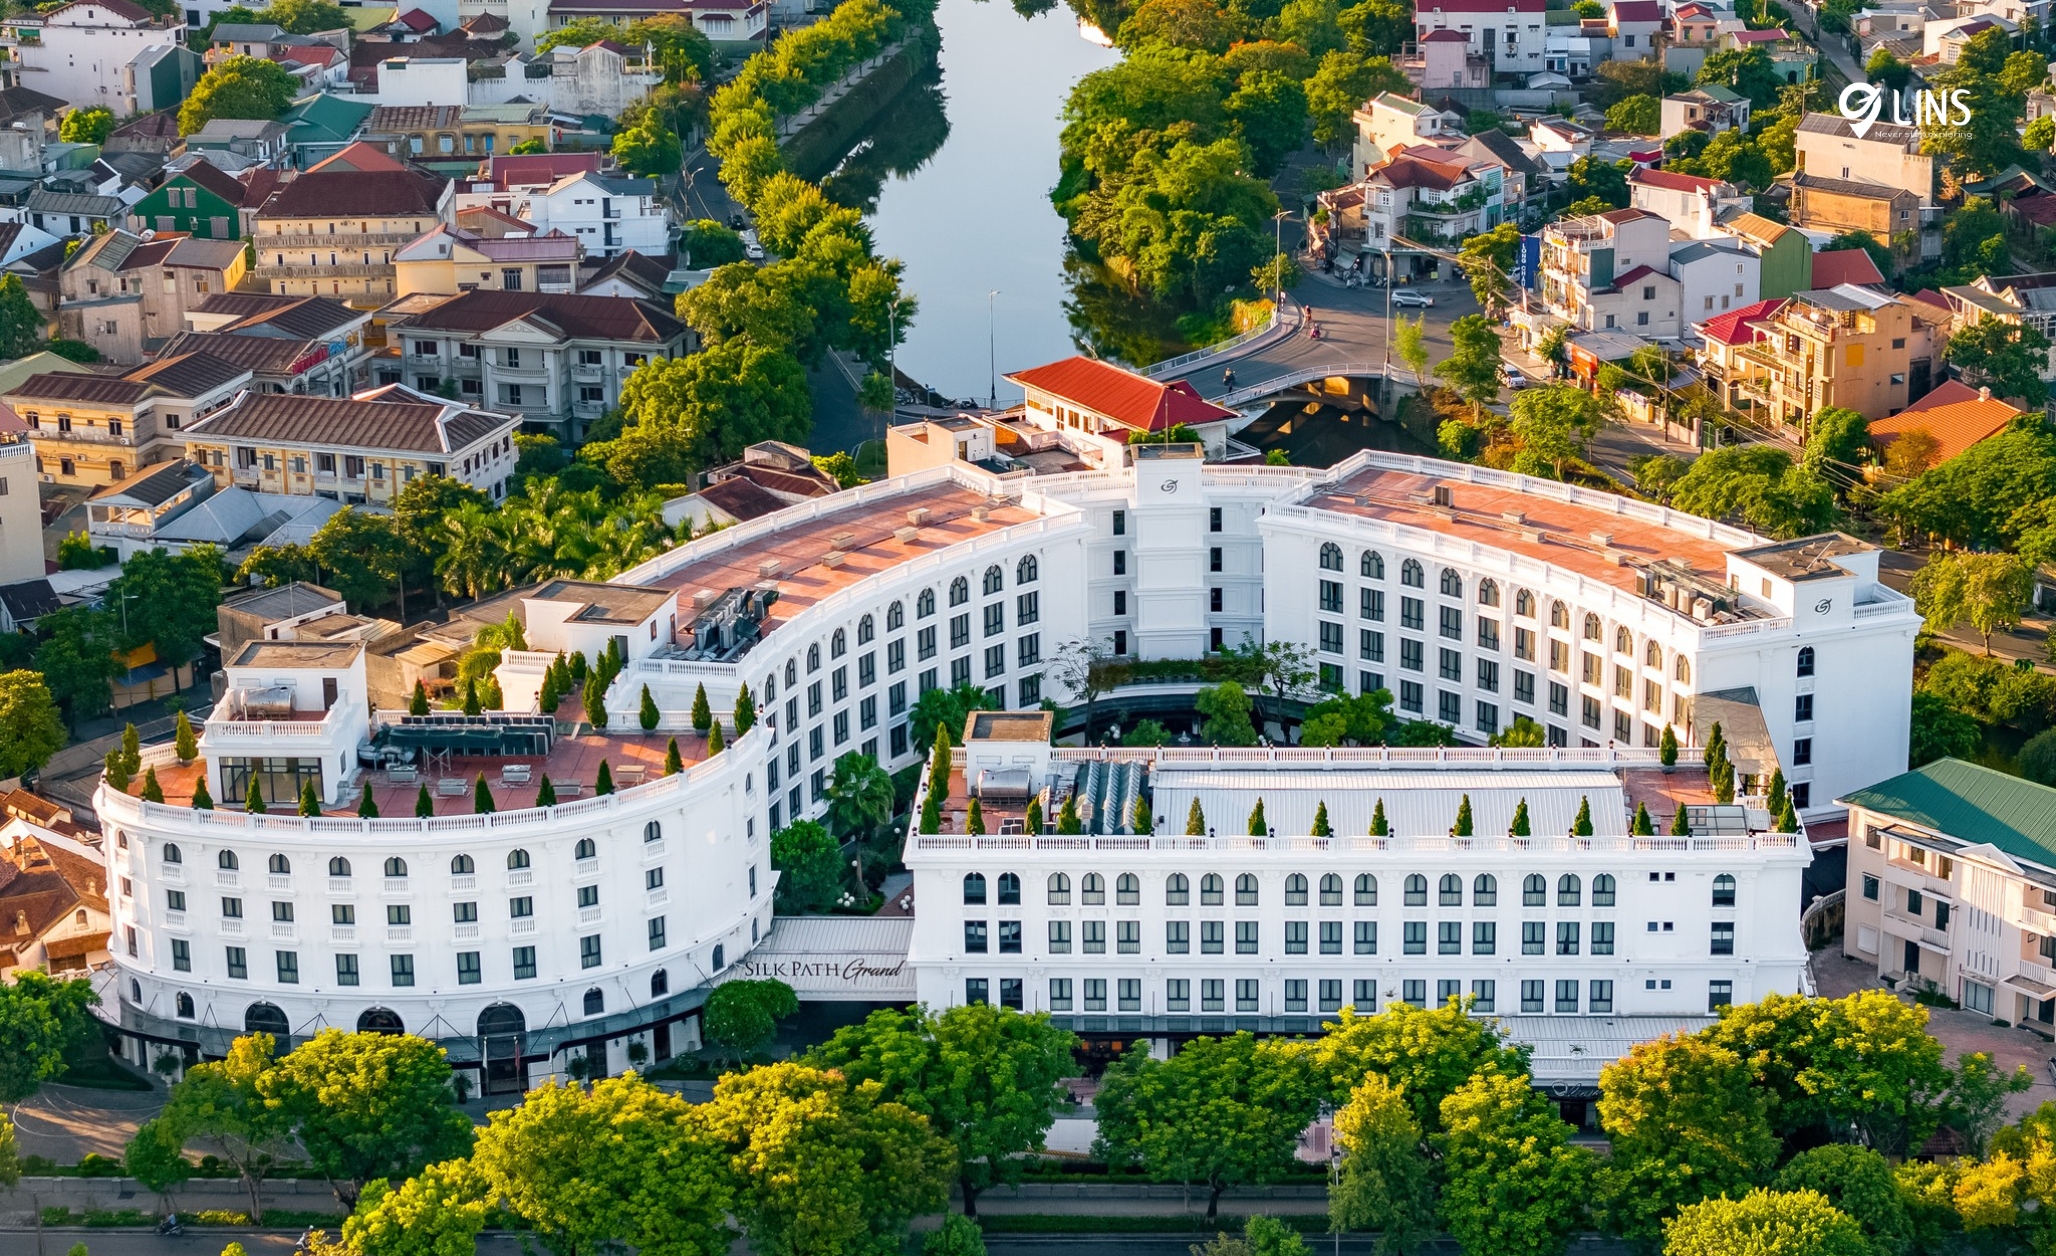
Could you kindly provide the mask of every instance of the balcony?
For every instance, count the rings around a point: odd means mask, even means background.
[[[599,870],[599,862],[596,856],[583,859],[576,860],[574,864],[574,875],[581,878],[596,876]]]
[[[506,884],[509,889],[533,886],[535,873],[531,870],[521,870],[519,871],[510,871],[507,876]]]
[[[240,888],[240,876],[238,872],[226,869],[217,869],[215,881],[218,888]]]
[[[410,943],[413,939],[413,931],[411,926],[389,926],[386,930],[386,942],[391,943]]]
[[[348,894],[353,892],[354,881],[350,878],[332,876],[327,879],[327,891],[331,894]]]
[[[357,940],[357,929],[353,926],[339,926],[332,926],[330,935],[332,943],[341,944],[354,944]]]
[[[476,890],[477,879],[475,875],[453,875],[450,880],[450,892],[455,893],[467,893]]]
[[[290,874],[277,874],[267,874],[267,888],[273,891],[290,892],[293,887],[293,880]]]
[[[577,923],[582,926],[599,924],[602,919],[602,909],[598,907],[580,908],[577,914]]]
[[[382,897],[393,898],[406,897],[411,896],[411,883],[407,877],[386,877],[381,887]]]
[[[477,942],[481,936],[481,927],[477,924],[455,924],[453,936],[456,942]]]
[[[270,934],[272,940],[290,942],[296,940],[296,931],[294,923],[274,921],[271,925]]]
[[[221,921],[220,928],[220,933],[225,936],[239,937],[244,935],[244,921],[238,918],[226,918]]]
[[[516,937],[531,936],[537,934],[537,924],[533,918],[516,919],[510,924],[509,934]]]
[[[301,249],[331,250],[339,253],[349,249],[361,253],[366,249],[404,246],[419,238],[421,233],[403,232],[361,232],[343,230],[324,234],[262,234],[250,241],[258,250]]]
[[[574,382],[583,383],[598,383],[603,381],[606,375],[606,369],[604,365],[592,364],[576,364],[571,369],[571,377]]]

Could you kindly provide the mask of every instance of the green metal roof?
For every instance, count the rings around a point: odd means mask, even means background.
[[[325,139],[348,141],[375,106],[366,102],[347,100],[323,92],[296,102],[283,118],[291,129],[291,140],[296,143],[320,142]]]
[[[1943,759],[1846,796],[1841,802],[1903,821],[1970,844],[1986,843],[2013,857],[2056,869],[2056,790],[1961,760]]]

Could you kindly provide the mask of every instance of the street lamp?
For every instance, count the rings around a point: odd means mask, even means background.
[[[996,298],[1000,291],[995,289],[988,292],[989,388],[989,407],[996,408],[996,343],[995,324]]]
[[[1293,216],[1288,209],[1281,209],[1274,214],[1274,257],[1273,261],[1274,279],[1274,312],[1282,305],[1282,222]]]

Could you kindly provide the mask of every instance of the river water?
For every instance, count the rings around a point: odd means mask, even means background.
[[[1066,6],[1025,20],[1004,0],[942,0],[937,16],[941,32],[940,76],[910,86],[871,128],[871,138],[830,181],[831,195],[868,208],[879,253],[904,262],[906,287],[919,297],[920,311],[896,359],[900,371],[950,397],[985,399],[995,376],[1074,354],[1064,224],[1047,197],[1058,176],[1060,113],[1073,82],[1086,73],[1116,62],[1119,53],[1082,39]],[[1020,395],[1001,378],[996,387],[1002,400]]]

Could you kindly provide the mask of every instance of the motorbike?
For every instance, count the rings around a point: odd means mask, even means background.
[[[161,1236],[170,1237],[178,1237],[183,1235],[183,1226],[175,1213],[166,1216],[156,1227],[156,1233]]]

